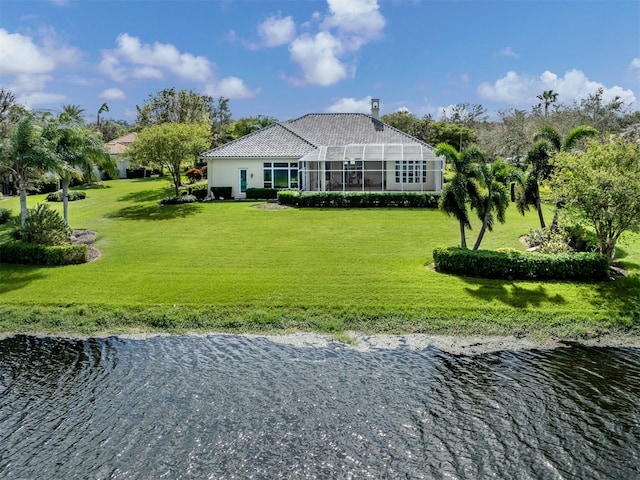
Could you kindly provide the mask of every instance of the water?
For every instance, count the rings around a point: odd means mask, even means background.
[[[319,348],[302,348],[258,338],[227,336],[193,337],[158,337],[147,340],[101,339],[78,341],[19,336],[0,341],[0,479],[88,479],[303,478],[588,479],[640,479],[640,349],[570,347],[547,351],[501,352],[472,357],[450,355],[432,348],[417,350],[406,347],[360,351],[337,344]]]

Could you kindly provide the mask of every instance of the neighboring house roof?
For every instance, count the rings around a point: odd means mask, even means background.
[[[343,146],[353,144],[418,144],[430,149],[429,145],[383,122],[368,115],[356,113],[329,113],[325,114],[307,114],[295,120],[274,124],[201,154],[202,158],[293,157],[299,158],[323,146]]]
[[[134,132],[125,135],[117,138],[110,141],[105,144],[110,154],[117,155],[123,153],[130,144],[134,142],[137,138],[138,134]]]
[[[266,127],[202,154],[201,157],[205,158],[254,157],[293,157],[298,158],[314,150],[315,146],[281,124],[277,123]]]

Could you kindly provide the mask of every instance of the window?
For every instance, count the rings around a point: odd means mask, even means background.
[[[265,162],[263,165],[263,172],[264,188],[298,188],[298,162]]]
[[[410,184],[417,183],[426,183],[426,162],[421,160],[411,160],[407,161],[395,161],[395,182],[398,183]]]

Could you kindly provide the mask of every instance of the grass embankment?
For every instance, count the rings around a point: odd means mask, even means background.
[[[347,329],[370,333],[418,333],[460,335],[538,335],[565,338],[640,331],[640,236],[628,236],[619,249],[632,275],[614,282],[580,283],[482,280],[441,274],[427,268],[433,247],[453,245],[458,241],[458,223],[437,210],[372,209],[368,210],[261,210],[248,201],[162,206],[156,204],[166,193],[166,179],[107,181],[106,188],[87,190],[87,200],[70,203],[70,226],[97,231],[101,259],[87,264],[53,268],[0,264],[0,332],[97,334],[164,331],[175,332],[250,332],[321,331],[339,335]],[[506,223],[487,235],[482,248],[522,247],[517,238],[538,225],[535,211],[523,217],[511,209]],[[17,199],[1,201],[0,206],[18,211]],[[28,198],[29,207],[44,199],[43,195]],[[0,229],[0,242],[7,233],[5,226]]]

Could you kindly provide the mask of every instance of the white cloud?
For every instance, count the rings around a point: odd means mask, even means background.
[[[107,100],[122,100],[126,99],[125,93],[121,90],[117,88],[110,88],[105,90],[99,94],[99,98]]]
[[[297,38],[289,47],[291,58],[300,65],[303,73],[304,83],[326,86],[332,85],[347,77],[348,73],[346,67],[338,58],[342,51],[342,46],[339,40],[337,39],[328,32],[320,32],[314,37],[306,35]]]
[[[301,68],[302,77],[289,77],[289,81],[297,86],[309,85],[329,86],[355,75],[355,54],[366,44],[380,37],[386,22],[380,11],[377,0],[327,0],[328,12],[324,15],[314,11],[311,22],[303,22],[302,29],[307,31],[289,42],[290,59]],[[313,33],[314,24],[319,31]]]
[[[214,71],[215,64],[203,56],[197,56],[187,52],[180,52],[174,45],[157,42],[150,44],[144,43],[138,38],[125,33],[118,36],[116,40],[117,48],[103,51],[99,67],[100,71],[116,82],[122,82],[130,78],[142,80],[149,79],[160,80],[172,74],[181,79],[201,84],[207,94],[226,97],[231,99],[248,98],[256,96],[261,90],[250,90],[240,78],[230,76],[218,81]]]
[[[232,99],[239,99],[252,98],[256,96],[260,93],[260,89],[250,90],[241,79],[233,76],[229,76],[220,80],[217,84],[210,86],[207,93],[213,96],[220,96]]]
[[[296,31],[295,24],[291,16],[283,18],[271,16],[258,26],[258,33],[266,47],[274,47],[286,44],[290,42],[294,39]]]
[[[0,74],[39,74],[52,72],[57,67],[54,58],[50,57],[35,44],[32,38],[17,33],[11,34],[4,29],[0,29]]]
[[[485,99],[516,105],[530,104],[538,102],[535,96],[546,90],[552,90],[558,93],[560,101],[568,103],[585,98],[589,95],[595,93],[597,89],[603,88],[603,101],[609,101],[618,96],[627,104],[632,104],[636,102],[636,98],[632,90],[617,86],[607,87],[602,83],[590,80],[582,71],[574,69],[567,72],[561,77],[554,73],[546,71],[537,77],[525,74],[521,75],[513,71],[509,71],[505,76],[497,80],[492,84],[484,81],[478,88],[478,94]]]
[[[509,46],[493,54],[494,57],[509,57],[518,58],[520,55],[516,52]]]
[[[0,28],[0,74],[8,76],[3,81],[16,96],[18,102],[30,107],[36,105],[56,102],[66,99],[65,95],[45,92],[48,83],[54,79],[54,73],[65,66],[75,64],[82,55],[80,51],[74,47],[69,46],[59,40],[54,29],[50,28],[43,28],[38,33],[38,38],[10,32]]]
[[[344,32],[350,32],[362,38],[362,40],[369,40],[377,38],[381,33],[385,25],[385,20],[379,11],[379,7],[376,0],[327,0],[330,12],[330,14],[325,20],[325,25],[329,27],[335,27]]]
[[[30,108],[37,105],[57,103],[63,102],[66,98],[66,96],[61,94],[53,94],[41,92],[34,92],[21,94],[16,95],[16,102]]]
[[[336,101],[326,109],[327,112],[332,113],[362,113],[371,114],[371,96],[367,96],[359,99],[353,98],[341,98]]]
[[[173,45],[156,42],[152,45],[142,43],[139,38],[131,36],[125,33],[118,36],[116,40],[117,49],[103,51],[103,56],[100,66],[101,71],[116,81],[123,81],[130,77],[137,78],[162,78],[162,71],[166,70],[183,79],[199,82],[205,82],[213,79],[213,65],[206,57],[193,55],[189,53],[182,53]]]

